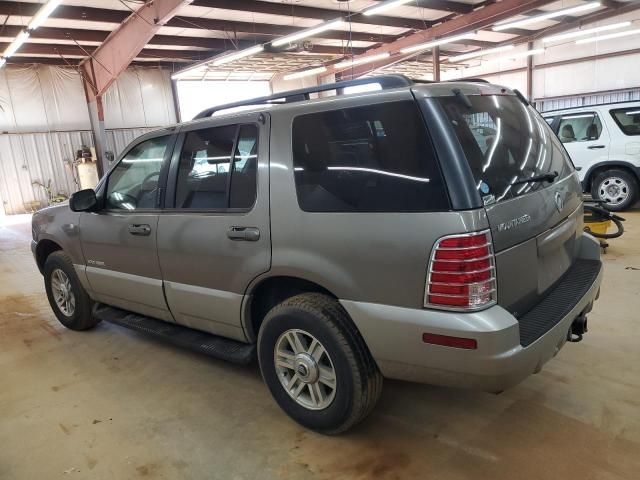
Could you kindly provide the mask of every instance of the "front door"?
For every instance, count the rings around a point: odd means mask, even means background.
[[[558,129],[558,136],[569,154],[572,161],[581,174],[580,177],[582,178],[591,165],[608,160],[610,147],[610,136],[608,131],[601,121],[597,113],[593,112],[583,112],[572,114],[565,114],[560,119]]]
[[[162,281],[157,253],[157,232],[159,213],[159,194],[169,161],[175,136],[171,134],[147,137],[130,149],[108,176],[106,183],[98,190],[102,207],[99,211],[81,214],[80,221],[81,243],[86,262],[86,273],[91,288],[97,301],[164,320],[172,320],[163,296]]]
[[[246,288],[253,279],[270,268],[269,194],[268,159],[269,138],[268,119],[266,115],[248,114],[240,118],[234,117],[234,123],[212,120],[206,125],[187,126],[180,135],[173,158],[167,185],[167,204],[158,224],[158,251],[167,301],[177,323],[242,341],[245,337],[240,321],[242,301]]]

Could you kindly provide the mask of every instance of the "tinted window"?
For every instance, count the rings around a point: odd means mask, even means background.
[[[504,200],[542,188],[550,183],[538,182],[527,182],[526,179],[545,173],[556,172],[562,177],[573,171],[570,162],[553,132],[541,116],[514,96],[500,95],[490,95],[486,96],[472,95],[462,99],[455,96],[438,98],[464,151],[476,181],[478,190],[485,204]]]
[[[622,109],[611,110],[611,114],[618,125],[624,134],[632,136],[640,135],[640,106]]]
[[[423,211],[448,210],[449,203],[433,150],[415,102],[407,101],[309,114],[296,117],[293,123],[293,152],[295,179],[299,204],[304,211],[347,212]]]
[[[165,136],[145,141],[132,148],[110,174],[107,186],[106,209],[132,210],[156,207],[157,192],[160,172],[170,136]]]
[[[245,125],[240,128],[238,140],[234,156],[231,181],[230,200],[230,208],[250,208],[254,203],[256,196],[257,154],[258,136],[258,131],[256,125]]]
[[[562,116],[558,129],[558,136],[562,143],[566,143],[597,140],[600,136],[602,131],[602,124],[597,114],[593,113],[581,113]]]
[[[187,132],[180,160],[176,193],[176,208],[205,209],[220,209],[227,208],[228,202],[227,196],[229,175],[229,169],[237,126],[225,126]]]
[[[252,206],[255,200],[256,192],[257,150],[257,127],[253,125],[244,125],[240,127],[233,125],[192,131],[187,133],[181,155],[178,174],[176,194],[176,207],[190,209],[209,209],[248,208]],[[239,133],[237,144],[236,137]]]

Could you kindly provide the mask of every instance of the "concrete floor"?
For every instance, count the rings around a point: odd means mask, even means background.
[[[640,211],[624,214],[629,219],[625,236],[615,241],[605,257],[606,273],[601,297],[590,317],[591,331],[580,344],[569,344],[542,371],[514,389],[497,395],[387,381],[381,401],[372,416],[353,432],[338,438],[322,437],[298,427],[280,411],[263,385],[256,366],[241,368],[157,342],[122,328],[104,324],[92,331],[81,333],[65,330],[54,317],[46,300],[41,278],[31,258],[29,225],[23,221],[0,227],[0,479],[103,479],[170,478],[227,479],[409,479],[413,478],[462,479],[637,479],[640,468],[640,326]]]

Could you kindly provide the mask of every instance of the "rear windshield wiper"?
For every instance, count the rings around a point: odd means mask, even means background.
[[[546,173],[530,177],[520,178],[514,181],[511,185],[515,185],[533,182],[541,182],[546,181],[552,183],[559,175],[557,171],[552,172]]]

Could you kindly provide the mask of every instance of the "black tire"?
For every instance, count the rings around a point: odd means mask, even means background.
[[[66,327],[72,330],[80,331],[89,329],[95,327],[100,321],[92,316],[93,301],[89,297],[87,293],[82,286],[77,276],[70,258],[67,254],[61,251],[56,251],[48,256],[45,262],[44,269],[44,278],[46,293],[51,307],[58,320]],[[67,277],[71,286],[71,290],[75,298],[75,307],[71,315],[68,315],[63,312],[56,302],[52,287],[52,278],[53,274],[57,269],[61,270]]]
[[[627,209],[634,205],[638,197],[638,181],[631,173],[623,169],[616,168],[600,172],[594,177],[591,186],[591,194],[594,199],[603,201],[602,206],[608,210],[613,211],[622,211]],[[606,194],[602,194],[602,190],[608,182],[616,181],[613,179],[617,179],[626,184],[625,191],[626,189],[627,196],[625,200],[618,203],[606,203]]]
[[[289,298],[273,308],[266,316],[259,331],[258,342],[258,357],[263,378],[276,402],[290,417],[305,427],[323,434],[337,434],[346,431],[364,419],[373,409],[379,398],[382,389],[383,377],[363,340],[353,324],[347,313],[337,300],[321,293],[306,293]],[[336,384],[334,397],[330,404],[321,410],[310,409],[300,404],[289,395],[282,384],[275,367],[274,354],[278,340],[283,333],[293,329],[298,329],[309,333],[319,341],[329,356],[335,370]]]

